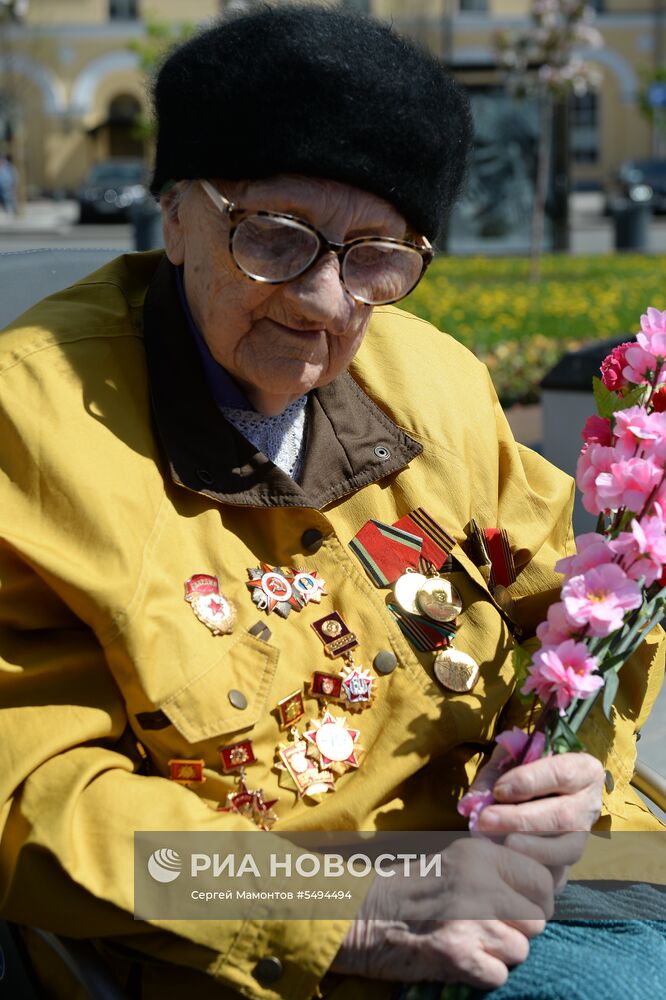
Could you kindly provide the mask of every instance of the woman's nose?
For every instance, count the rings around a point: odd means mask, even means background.
[[[334,333],[345,331],[356,304],[342,283],[338,258],[332,254],[327,254],[301,276],[283,286],[283,295],[293,308],[297,307],[300,314],[309,321],[319,321],[325,324],[330,333]]]

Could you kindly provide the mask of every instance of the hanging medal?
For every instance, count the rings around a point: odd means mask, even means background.
[[[332,771],[320,767],[317,761],[308,756],[308,745],[294,726],[290,732],[291,742],[279,744],[276,754],[278,758],[277,769],[281,772],[280,783],[295,790],[300,798],[308,798],[318,802],[325,794],[334,790],[334,776]]]
[[[332,658],[342,657],[345,665],[338,676],[316,671],[310,684],[310,694],[324,701],[336,701],[353,711],[360,711],[370,706],[375,695],[375,680],[371,674],[361,666],[355,663],[352,651],[358,644],[356,636],[348,627],[339,612],[335,611],[311,624],[323,646],[327,655]]]
[[[245,770],[242,766],[237,776],[238,789],[227,794],[225,804],[219,806],[217,811],[236,814],[250,820],[261,830],[266,831],[270,830],[278,818],[272,809],[278,800],[265,801],[262,789],[250,789],[247,784]]]
[[[364,749],[356,744],[360,734],[358,730],[347,728],[347,718],[334,716],[327,709],[321,718],[312,720],[302,735],[308,745],[308,756],[314,758],[322,769],[329,769],[335,774],[340,775],[360,766],[359,754]]]

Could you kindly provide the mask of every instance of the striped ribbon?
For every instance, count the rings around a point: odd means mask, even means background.
[[[419,616],[406,612],[396,604],[388,603],[388,607],[404,635],[415,648],[424,652],[437,650],[448,647],[456,633],[455,623],[437,623]]]
[[[369,520],[350,542],[350,547],[377,586],[381,587],[390,585],[402,575],[408,568],[416,569],[422,549],[422,539],[416,534],[393,525],[389,525],[376,520]]]
[[[439,571],[456,543],[455,539],[444,530],[424,509],[419,507],[414,510],[394,523],[394,526],[399,527],[420,537],[422,541],[421,555]]]
[[[506,530],[497,528],[485,528],[483,532],[492,566],[490,581],[491,590],[498,585],[507,587],[516,580],[515,564],[510,547]]]

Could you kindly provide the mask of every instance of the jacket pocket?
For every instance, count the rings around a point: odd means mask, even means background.
[[[223,656],[211,667],[170,696],[159,706],[177,730],[192,744],[233,731],[241,731],[252,727],[265,712],[265,707],[278,664],[279,650],[244,632],[226,650]],[[234,690],[241,693],[247,703],[244,708],[234,707],[229,700],[229,692]]]

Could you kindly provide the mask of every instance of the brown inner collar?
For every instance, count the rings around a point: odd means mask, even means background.
[[[394,424],[346,372],[327,385],[309,392],[306,452],[300,484],[294,481],[237,431],[220,412],[209,390],[197,348],[180,304],[171,266],[166,257],[161,262],[147,292],[144,308],[144,335],[154,414],[174,482],[221,502],[258,507],[293,506],[320,509],[340,497],[387,476],[406,466],[423,448]]]

